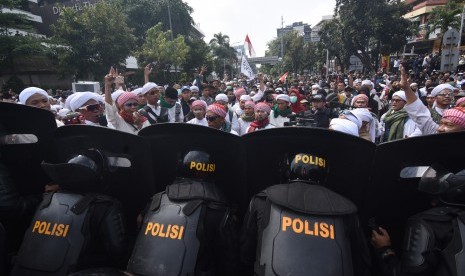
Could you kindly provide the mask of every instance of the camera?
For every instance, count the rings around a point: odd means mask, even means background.
[[[317,122],[314,115],[312,114],[306,114],[302,112],[298,114],[292,114],[287,117],[291,120],[289,122],[285,122],[283,126],[291,126],[306,127],[310,128],[315,127],[317,127]]]

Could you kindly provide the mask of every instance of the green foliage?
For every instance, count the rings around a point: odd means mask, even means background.
[[[191,74],[199,71],[198,70],[201,66],[206,65],[208,69],[213,67],[213,57],[209,45],[205,43],[202,39],[193,39],[188,37],[185,42],[189,47],[189,52],[183,65],[183,70],[187,73],[189,77],[193,75]]]
[[[79,78],[85,78],[93,75],[95,79],[100,79],[109,67],[113,65],[121,65],[130,54],[135,44],[135,39],[130,28],[128,26],[120,5],[115,2],[108,3],[104,2],[96,3],[95,8],[86,9],[81,13],[76,13],[70,8],[64,8],[55,26],[53,26],[54,36],[56,44],[54,48],[61,66],[60,71],[63,73],[75,74]]]
[[[447,1],[446,5],[437,7],[431,12],[429,20],[430,30],[433,31],[439,28],[443,35],[449,28],[454,28],[458,30],[461,24],[461,17],[459,16],[462,12],[462,7],[464,6],[459,6],[458,2],[463,2],[459,1],[449,0],[451,1]]]
[[[136,36],[138,45],[142,45],[144,42],[146,34],[148,29],[162,22],[163,30],[165,31],[169,30],[168,3],[171,13],[171,19],[174,36],[181,35],[187,36],[193,22],[191,15],[193,9],[186,3],[181,0],[122,0],[124,11],[128,18],[128,23],[130,27],[134,29],[134,35]]]
[[[38,56],[47,54],[48,50],[41,42],[47,41],[39,36],[33,36],[34,31],[31,23],[28,19],[26,15],[21,14],[4,12],[0,9],[0,65],[3,71],[7,71],[12,74],[16,72],[15,60],[19,58]],[[10,9],[21,7],[21,1],[17,0],[0,0],[0,6]],[[17,35],[13,29],[17,29],[30,32],[30,35]]]
[[[189,48],[185,42],[183,36],[179,35],[171,41],[171,31],[163,31],[163,26],[161,22],[147,30],[145,42],[137,53],[138,60],[144,64],[147,64],[151,62],[156,62],[158,69],[165,69],[171,67],[171,65],[178,67],[185,63],[189,50]]]
[[[401,50],[406,43],[406,38],[411,35],[410,21],[401,16],[407,12],[406,6],[399,0],[392,0],[388,1],[384,0],[336,0],[336,4],[335,15],[339,16],[340,23],[337,28],[339,34],[335,39],[341,38],[345,49],[347,53],[340,52],[341,57],[354,54],[359,57],[368,71],[373,71],[373,61],[378,60],[378,55],[391,53]]]
[[[214,70],[218,75],[220,77],[224,75],[227,71],[231,77],[234,73],[239,65],[238,64],[239,61],[236,54],[236,50],[230,46],[229,42],[230,42],[229,36],[225,35],[221,33],[214,34],[214,38],[209,42],[210,47],[213,54],[213,64]]]
[[[262,66],[263,70],[268,74],[276,76],[281,74],[286,71],[301,73],[305,70],[311,71],[321,63],[322,58],[322,54],[316,43],[305,43],[303,36],[299,35],[298,32],[289,32],[284,34],[283,39],[284,56],[282,61],[273,66]],[[277,38],[267,43],[268,49],[265,54],[265,56],[281,56],[281,38]]]

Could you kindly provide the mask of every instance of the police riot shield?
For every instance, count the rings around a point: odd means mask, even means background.
[[[288,167],[285,163],[288,157],[300,153],[307,153],[321,157],[326,160],[329,171],[325,183],[327,188],[346,197],[352,201],[360,208],[363,192],[369,182],[369,171],[376,145],[360,138],[345,134],[340,132],[317,128],[302,128],[290,127],[263,130],[247,134],[243,136],[247,157],[247,177],[249,197],[270,186],[288,182],[286,175]]]
[[[53,115],[50,111],[18,104],[0,102],[0,164],[3,165],[11,176],[16,188],[20,195],[41,194],[44,190],[44,186],[50,182],[49,178],[43,171],[41,167],[42,160],[49,160],[53,161],[55,158],[55,149],[53,139],[53,134],[57,126]]]
[[[105,194],[116,198],[122,203],[129,222],[135,222],[137,216],[144,208],[150,197],[156,189],[153,177],[152,160],[150,155],[149,146],[145,139],[138,136],[107,128],[82,125],[73,125],[59,128],[55,133],[56,144],[59,149],[58,163],[64,164],[69,160],[79,154],[85,154],[90,149],[95,149],[101,151],[104,156],[108,159],[108,167],[104,175],[103,180],[105,187]],[[67,165],[50,166],[44,166],[52,176],[53,175],[58,179],[64,175],[70,177],[85,179],[85,175],[71,175],[80,172]],[[135,223],[129,223],[128,227],[134,227],[130,230],[135,230]]]
[[[421,178],[429,166],[436,164],[451,172],[456,173],[465,168],[465,162],[463,158],[465,151],[462,145],[465,138],[465,132],[455,133],[439,134],[412,138],[395,141],[378,145],[376,151],[372,175],[372,180],[365,193],[365,201],[363,208],[366,218],[375,218],[378,225],[388,230],[395,249],[399,249],[403,240],[405,225],[407,218],[417,213],[432,208],[432,197],[417,190]]]
[[[142,129],[138,134],[149,140],[153,161],[153,165],[152,169],[155,173],[155,177],[157,181],[159,190],[157,192],[163,191],[167,185],[172,184],[178,173],[179,163],[187,152],[197,150],[204,151],[211,155],[216,163],[213,180],[216,185],[224,194],[229,202],[244,207],[247,203],[245,196],[245,188],[244,173],[246,164],[245,153],[242,142],[240,137],[231,134],[207,127],[189,124],[158,124]],[[199,169],[206,169],[199,166]]]

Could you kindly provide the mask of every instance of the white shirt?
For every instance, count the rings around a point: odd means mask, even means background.
[[[279,116],[275,118],[274,115],[274,110],[271,110],[271,112],[269,116],[270,124],[276,127],[284,127],[284,123],[290,121],[290,119],[286,117],[284,117],[280,115]]]
[[[189,124],[199,125],[206,126],[208,127],[208,123],[206,119],[204,118],[201,120],[197,120],[199,119],[195,118],[187,122]]]
[[[438,131],[439,125],[435,123],[432,119],[431,114],[427,107],[423,103],[418,97],[415,102],[409,104],[404,107],[408,114],[411,119],[417,124],[418,128],[422,131],[423,135],[434,134]]]
[[[261,129],[257,129],[254,131],[257,131],[265,129],[275,128],[276,127],[270,124],[266,125],[268,126],[264,126],[266,127]],[[246,133],[248,133],[250,128],[250,126],[249,126],[246,131]]]
[[[247,133],[247,129],[248,129],[251,123],[252,122],[249,122],[245,121],[241,118],[238,119],[239,129],[239,135],[243,135]]]
[[[176,102],[176,103],[173,107],[168,109],[168,119],[170,123],[179,122],[183,122],[184,120],[184,115],[182,109],[182,107],[180,103]],[[176,109],[179,104],[180,111],[179,118],[179,119],[180,120],[176,121]]]
[[[105,102],[105,111],[107,120],[114,128],[114,129],[125,132],[137,135],[139,131],[139,129],[135,129],[132,125],[128,123],[119,115],[116,107]],[[146,120],[142,125],[141,129],[151,125],[150,124],[147,120]]]

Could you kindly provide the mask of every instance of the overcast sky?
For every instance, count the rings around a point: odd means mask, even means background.
[[[200,28],[206,34],[205,41],[208,43],[214,34],[221,32],[229,36],[231,46],[242,44],[247,33],[258,56],[264,56],[267,42],[277,37],[276,29],[281,26],[281,16],[283,16],[284,22],[284,26],[297,22],[307,23],[313,26],[319,22],[324,15],[332,15],[335,4],[335,0],[290,0],[286,1],[242,0],[182,0],[189,4],[194,10],[192,15],[195,22],[200,24]]]

